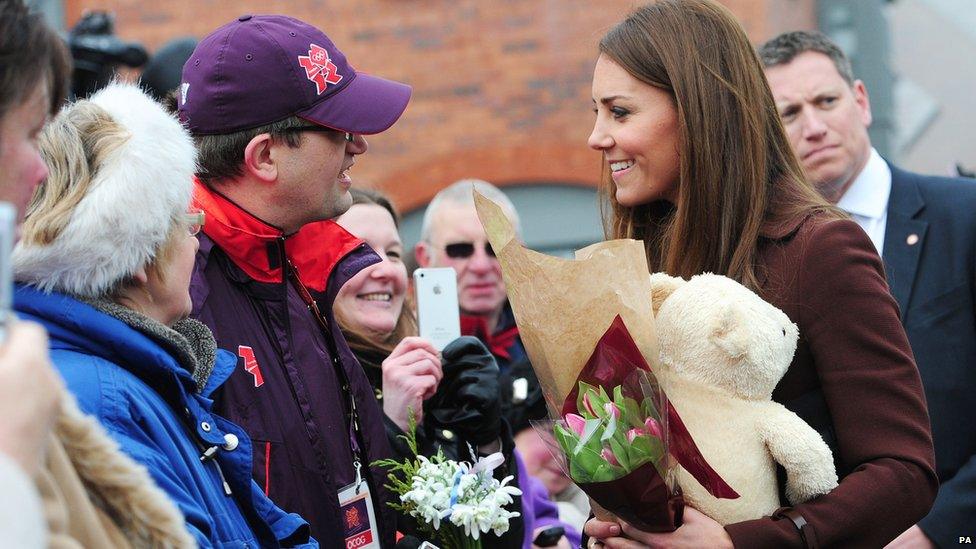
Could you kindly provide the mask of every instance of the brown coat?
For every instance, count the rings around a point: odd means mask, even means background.
[[[182,514],[152,479],[143,467],[121,452],[118,446],[93,418],[82,413],[72,397],[66,393],[62,403],[62,409],[47,448],[46,462],[35,481],[42,499],[48,528],[48,546],[53,549],[108,548],[117,549],[151,547],[179,548],[196,547],[196,543],[187,531]]]
[[[799,222],[766,228],[760,243],[759,275],[761,296],[784,311],[799,326],[800,340],[792,364],[773,394],[773,399],[793,410],[822,434],[834,453],[840,484],[832,492],[795,508],[809,525],[804,528],[808,546],[879,548],[924,517],[931,506],[938,488],[929,420],[919,376],[893,297],[889,293],[881,261],[869,239],[853,221],[812,215]],[[768,547],[783,548],[804,546],[796,526],[789,518],[765,518],[726,526],[736,547],[753,548]]]

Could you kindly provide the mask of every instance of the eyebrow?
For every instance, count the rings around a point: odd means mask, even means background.
[[[609,96],[600,99],[600,103],[605,104],[605,105],[619,99],[627,99],[627,96],[617,95]],[[597,103],[596,99],[592,99],[593,103]]]

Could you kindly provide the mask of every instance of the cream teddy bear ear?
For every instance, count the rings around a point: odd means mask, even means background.
[[[678,288],[687,281],[680,278],[671,276],[664,273],[659,272],[650,274],[652,311],[655,316],[656,316],[663,302]]]
[[[749,348],[749,331],[733,303],[723,300],[713,304],[714,310],[711,322],[709,340],[728,355],[731,360],[737,361],[745,357]]]

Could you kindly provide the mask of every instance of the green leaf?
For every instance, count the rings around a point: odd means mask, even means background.
[[[571,455],[579,442],[579,437],[571,430],[559,424],[554,425],[554,435],[562,450],[567,455]]]
[[[582,447],[592,447],[594,443],[598,446],[600,437],[594,435],[598,435],[600,426],[602,422],[600,419],[587,419],[585,423],[584,431],[572,453],[575,454],[579,452]]]
[[[649,397],[647,397],[642,400],[641,408],[644,414],[644,417],[651,417],[660,423],[661,418],[658,412],[654,407],[653,400]],[[640,423],[643,424],[643,421]]]
[[[605,442],[611,438],[617,433],[618,429],[618,422],[616,418],[611,414],[607,414],[606,420],[606,425],[600,438],[601,442]]]
[[[596,427],[591,435],[584,440],[584,445],[591,450],[599,453],[602,448],[601,436],[602,430],[602,421],[599,419],[587,420],[592,423]]]
[[[622,444],[615,438],[611,438],[609,441],[610,450],[617,459],[621,466],[625,471],[630,472],[633,468],[628,453],[626,444]]]
[[[611,402],[603,387],[596,387],[580,382],[581,389],[579,395],[577,404],[581,416],[587,419],[596,418],[604,419],[606,413],[603,408],[606,403]],[[584,399],[589,399],[593,413],[591,413],[584,404]],[[585,385],[586,391],[582,391]]]
[[[584,417],[584,419],[590,419],[597,416],[594,414],[590,414],[584,405],[584,397],[588,394],[597,395],[597,387],[586,383],[580,380],[579,385],[577,401],[577,410],[580,416]]]
[[[606,462],[599,453],[599,451],[593,451],[592,449],[584,447],[577,453],[570,457],[571,469],[572,474],[574,465],[578,474],[574,476],[574,480],[581,482],[587,482],[598,468]]]
[[[631,428],[643,428],[643,421],[645,416],[641,412],[640,407],[636,400],[626,397],[622,397],[622,403],[618,403],[618,407],[620,408],[625,425],[624,430],[628,430]]]
[[[582,465],[576,457],[567,457],[570,478],[575,482],[581,483],[587,481],[588,472],[584,470]]]
[[[604,461],[593,473],[591,482],[605,482],[614,480],[622,477],[626,475],[626,472],[621,467],[613,465],[605,461]]]
[[[613,401],[618,407],[622,407],[624,402],[625,397],[622,392],[622,386],[619,385],[614,387],[613,392]]]
[[[664,459],[665,453],[664,444],[658,437],[647,435],[637,437],[630,445],[629,449],[632,462],[634,469],[645,463],[650,462],[654,463],[663,477],[664,476],[666,463]]]

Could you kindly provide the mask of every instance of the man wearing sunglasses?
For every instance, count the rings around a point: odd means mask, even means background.
[[[521,238],[520,219],[511,200],[498,188],[482,180],[469,179],[459,181],[440,191],[429,204],[423,218],[421,240],[414,251],[420,267],[452,267],[457,273],[458,299],[461,312],[461,330],[463,335],[472,335],[482,340],[491,351],[500,369],[499,394],[502,414],[509,426],[527,428],[531,419],[544,419],[546,414],[542,394],[519,336],[513,313],[508,301],[500,265],[488,241],[474,205],[473,189],[500,205],[514,227],[517,237]],[[551,527],[560,527],[567,536],[560,538],[557,547],[578,543],[579,535],[571,525],[562,520],[562,516],[539,479],[527,477],[537,475],[538,469],[522,454],[516,453],[517,479],[524,493],[521,508],[526,526],[531,529],[534,536]],[[513,432],[516,448],[521,452],[519,433]]]
[[[238,352],[238,366],[215,403],[220,413],[245,428],[251,437],[252,473],[258,484],[282,509],[302,515],[323,547],[389,547],[394,543],[395,518],[387,503],[393,499],[385,488],[385,472],[369,465],[390,455],[381,412],[364,372],[352,354],[332,316],[332,300],[345,281],[379,259],[366,245],[328,220],[345,212],[351,205],[349,168],[368,149],[364,136],[388,129],[404,111],[411,92],[407,85],[356,72],[324,32],[296,19],[274,15],[243,15],[203,39],[185,64],[177,100],[180,118],[195,137],[200,159],[194,204],[206,213],[191,291],[195,316],[212,329],[220,347]],[[343,518],[354,515],[365,519],[351,523]]]
[[[462,334],[476,336],[483,340],[495,356],[502,373],[506,373],[511,365],[527,359],[508,301],[500,265],[489,243],[474,206],[473,189],[500,205],[513,224],[517,234],[521,235],[519,217],[510,199],[496,187],[485,181],[469,179],[459,181],[442,190],[432,199],[425,212],[422,225],[421,239],[415,250],[417,262],[422,267],[453,267],[458,275],[458,299],[462,317]]]

